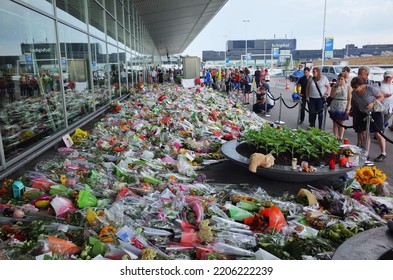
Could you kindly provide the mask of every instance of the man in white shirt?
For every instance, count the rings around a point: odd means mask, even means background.
[[[384,122],[386,126],[389,123],[387,123],[390,117],[393,112],[393,96],[392,98],[393,90],[393,86],[392,82],[393,76],[393,71],[386,71],[384,74],[384,78],[380,86],[380,92],[384,95],[384,99],[381,101],[387,114],[384,116],[385,118]],[[393,131],[393,121],[392,123],[388,128]]]
[[[255,104],[253,106],[253,111],[257,113],[269,113],[273,107],[274,107],[275,103],[271,96],[271,95],[264,86],[262,86],[258,89],[259,91],[259,93],[257,95],[257,100]]]
[[[152,82],[155,83],[157,82],[157,73],[155,69],[153,68],[151,72]]]

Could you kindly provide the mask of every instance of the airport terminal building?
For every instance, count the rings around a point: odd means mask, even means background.
[[[200,32],[225,4],[228,0],[183,0],[163,1],[147,0],[143,1],[131,0],[2,0],[0,12],[1,31],[0,36],[0,178],[3,178],[17,169],[27,161],[44,152],[55,141],[98,116],[117,100],[125,98],[137,83],[147,81],[151,68],[162,65],[161,58],[168,58],[172,55],[182,53]]]
[[[247,65],[270,65],[272,61],[279,66],[283,65],[291,60],[304,61],[311,61],[321,59],[322,53],[322,49],[310,50],[298,50],[296,46],[296,39],[260,39],[256,40],[231,40],[227,41],[226,51],[221,51],[207,50],[202,52],[202,61],[208,64],[224,66],[226,60],[226,65],[233,66],[241,66],[242,62],[245,64],[246,58],[246,53],[248,53]],[[393,52],[393,44],[371,44],[358,47],[353,44],[348,44],[342,49],[333,49],[333,58],[343,58],[353,56],[367,56],[369,55],[378,56],[382,55],[386,52]]]

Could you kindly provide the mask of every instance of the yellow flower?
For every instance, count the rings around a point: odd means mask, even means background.
[[[365,166],[360,168],[356,169],[355,180],[360,184],[363,186],[368,185],[375,185],[382,184],[386,179],[386,174],[376,167]]]
[[[65,185],[67,181],[67,180],[66,176],[62,175],[60,178],[60,181],[62,185]]]
[[[372,177],[374,175],[372,170],[368,169],[366,169],[362,171],[362,173],[363,177],[368,178],[368,177]]]

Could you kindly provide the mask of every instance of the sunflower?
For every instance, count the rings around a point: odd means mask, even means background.
[[[365,188],[370,189],[370,186],[382,184],[386,179],[386,174],[376,167],[374,165],[373,167],[367,166],[363,166],[363,167],[356,169],[355,180],[361,185],[362,185],[363,190]]]

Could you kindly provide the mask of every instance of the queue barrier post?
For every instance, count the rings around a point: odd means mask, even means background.
[[[325,102],[323,106],[323,121],[322,130],[325,131],[326,131],[326,121],[328,113],[328,104]]]
[[[300,106],[299,105],[298,111],[297,124],[297,128],[299,127],[300,123],[301,109],[302,111],[303,101],[301,97],[300,100],[298,102]]]
[[[268,98],[270,98],[269,96],[269,92],[267,92],[266,95],[265,99],[266,97],[265,108],[265,117],[270,117],[270,114],[268,112],[268,107],[267,109],[268,105]]]
[[[285,122],[283,121],[281,121],[282,109],[282,95],[284,94],[280,93],[280,100],[279,115],[279,119],[273,123],[281,125],[285,124]]]
[[[371,111],[369,111],[367,112],[366,121],[366,131],[365,140],[365,144],[364,148],[367,149],[368,149],[369,145],[370,137],[370,133],[371,117]]]

